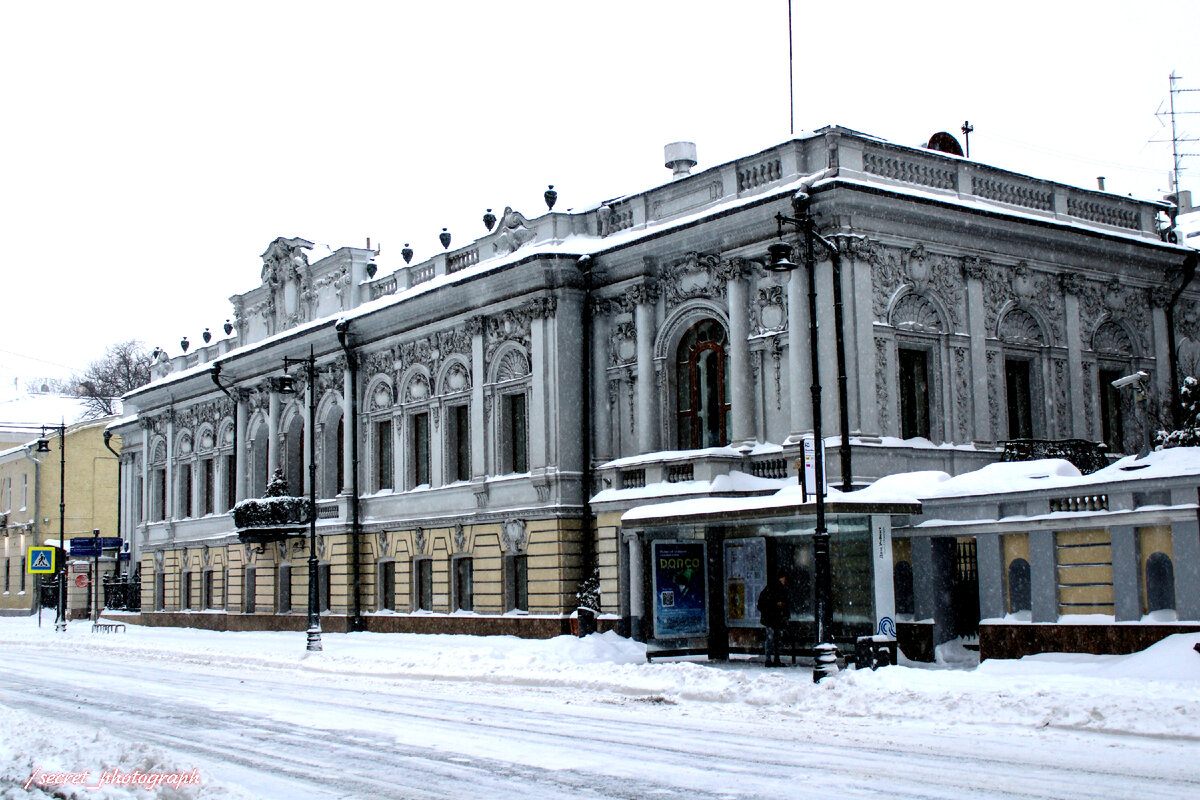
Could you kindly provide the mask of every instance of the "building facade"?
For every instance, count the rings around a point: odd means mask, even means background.
[[[118,457],[120,438],[110,437],[106,446],[104,433],[112,418],[82,421],[65,427],[65,453],[56,427],[47,431],[48,452],[37,452],[36,436],[23,444],[0,452],[0,498],[3,545],[3,592],[0,596],[0,614],[29,614],[37,611],[39,580],[26,572],[28,547],[60,544],[60,530],[69,547],[71,537],[90,537],[96,529],[109,538],[117,535]],[[85,615],[89,600],[88,588],[69,581],[68,612],[75,616]],[[91,585],[93,568],[91,561],[69,562],[71,578],[86,574]],[[101,572],[106,575],[119,568],[115,560],[106,558]]]
[[[331,627],[553,634],[565,629],[581,577],[599,570],[602,611],[628,624],[633,597],[629,563],[644,551],[621,527],[620,513],[632,506],[681,494],[767,493],[796,478],[793,461],[812,426],[811,385],[823,386],[823,432],[839,432],[836,332],[844,343],[850,472],[830,455],[831,480],[862,485],[883,474],[914,469],[970,470],[996,459],[1003,440],[1073,438],[1108,442],[1112,452],[1133,452],[1143,439],[1147,417],[1110,380],[1143,369],[1157,398],[1170,397],[1171,334],[1200,342],[1197,295],[1179,286],[1190,250],[1164,242],[1159,230],[1162,205],[1009,173],[932,149],[904,147],[835,127],[590,208],[531,217],[507,207],[482,238],[424,261],[389,265],[368,249],[323,250],[302,239],[277,238],[264,253],[259,286],[233,297],[232,334],[179,356],[160,355],[153,382],[124,398],[133,415],[112,428],[122,435],[122,527],[141,559],[146,620],[228,626],[300,626],[308,587],[306,537],[261,543],[240,540],[228,511],[238,500],[260,496],[278,469],[294,494],[307,493],[314,463],[321,604]],[[766,252],[803,189],[818,229],[838,250],[845,323],[836,331],[831,261],[817,253],[815,327],[807,314],[807,269],[769,273]],[[301,391],[285,394],[285,358]],[[809,343],[815,329],[819,367],[812,376]],[[179,616],[203,608],[227,614]]]

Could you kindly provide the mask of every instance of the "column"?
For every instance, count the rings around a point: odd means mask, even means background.
[[[164,498],[163,519],[168,520],[176,517],[175,495],[177,483],[176,479],[175,450],[175,430],[174,425],[175,413],[172,407],[166,414],[166,460],[164,466],[165,473],[164,478]]]
[[[278,428],[280,413],[280,400],[278,392],[272,387],[269,393],[267,422],[268,426],[268,449],[267,480],[269,485],[274,476],[279,464],[279,457]]]
[[[1176,608],[1178,619],[1191,621],[1200,620],[1200,525],[1194,521],[1172,523],[1172,536],[1173,562],[1175,580]]]
[[[635,304],[636,345],[637,349],[637,383],[636,394],[638,449],[640,453],[650,453],[660,449],[658,413],[659,406],[653,354],[655,302],[658,294],[652,285],[644,284],[634,288],[632,294]]]
[[[612,459],[612,439],[607,372],[611,325],[608,316],[609,307],[607,301],[595,301],[587,312],[592,314],[592,340],[591,344],[592,372],[591,401],[587,413],[591,413],[594,441],[592,454],[593,460],[600,463]]]
[[[234,488],[235,494],[234,502],[240,501],[247,498],[248,461],[246,455],[249,444],[247,437],[248,417],[248,402],[240,390],[235,390],[236,403],[235,410],[235,440],[234,458],[235,480]]]
[[[313,463],[315,456],[311,448],[311,435],[314,431],[313,426],[315,421],[310,412],[312,405],[311,397],[317,388],[306,380],[306,391],[303,399],[305,423],[303,434],[302,451],[303,463],[301,471],[302,475],[302,490],[304,496],[309,496],[311,479],[309,465]]]
[[[996,439],[989,413],[989,396],[986,355],[986,342],[987,336],[983,281],[988,262],[973,258],[965,258],[963,268],[967,291],[967,318],[970,341],[971,387],[973,402],[973,426],[972,437],[977,442],[992,442]]]
[[[1082,355],[1082,338],[1078,296],[1080,289],[1080,281],[1074,273],[1067,273],[1060,276],[1060,280],[1064,293],[1064,302],[1068,359],[1069,402],[1074,409],[1083,410],[1091,399],[1084,397],[1084,389]],[[1077,438],[1089,438],[1089,433],[1086,429],[1086,413],[1073,413],[1068,415],[1071,425],[1070,436]]]
[[[1030,531],[1029,536],[1031,575],[1031,610],[1032,622],[1058,622],[1057,570],[1055,547],[1056,534],[1052,531]]]
[[[1116,621],[1136,621],[1141,619],[1141,583],[1139,579],[1140,571],[1136,531],[1132,526],[1114,526],[1110,531],[1113,577],[1114,605],[1114,617]]]
[[[643,566],[643,546],[639,535],[635,534],[628,539],[629,551],[629,603],[631,623],[631,637],[638,641],[645,641],[646,637],[644,629],[645,605],[645,600]]]
[[[471,364],[472,374],[470,420],[470,444],[471,474],[473,479],[481,479],[487,475],[485,402],[484,387],[486,378],[484,358],[485,354],[484,342],[485,316],[475,316],[467,321],[466,328],[472,342],[472,357]]]
[[[141,482],[142,488],[140,501],[141,505],[140,519],[147,522],[151,519],[151,503],[150,498],[153,492],[149,476],[149,466],[153,455],[150,450],[150,437],[149,420],[142,417],[139,421],[142,432]],[[36,485],[35,492],[41,492],[41,487]],[[41,520],[35,520],[40,531]]]
[[[730,332],[729,375],[731,414],[730,442],[736,446],[745,443],[752,444],[756,441],[753,390],[751,378],[749,336],[749,307],[747,269],[742,259],[736,259],[724,264],[728,276],[727,291]]]
[[[1000,534],[975,536],[976,545],[980,608],[981,619],[995,619],[1005,616],[1004,589],[1004,566]]]
[[[801,434],[812,429],[810,388],[811,384],[811,371],[809,363],[807,344],[809,332],[809,321],[806,279],[802,268],[791,271],[787,284],[789,405],[791,434],[788,438],[789,442],[799,442]]]
[[[343,447],[343,463],[342,467],[343,485],[340,493],[348,495],[353,494],[354,480],[354,444],[358,435],[358,415],[354,403],[357,394],[354,385],[355,375],[347,359],[343,377],[342,405],[343,411]]]
[[[527,407],[528,419],[527,439],[528,443],[528,465],[531,470],[544,469],[548,462],[548,428],[547,423],[549,398],[546,383],[546,364],[549,356],[546,345],[547,338],[545,330],[548,324],[544,305],[536,305],[530,325],[530,365],[531,369],[529,402]]]

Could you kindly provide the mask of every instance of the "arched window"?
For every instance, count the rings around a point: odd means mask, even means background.
[[[728,443],[730,405],[728,401],[728,358],[726,352],[727,333],[720,323],[712,319],[705,319],[690,328],[683,336],[677,351],[677,380],[678,402],[677,438],[679,449],[693,449],[722,446]]]
[[[914,596],[913,577],[911,564],[906,561],[901,561],[895,565],[893,578],[894,582],[895,604],[895,610],[897,614],[906,614],[910,615],[914,613]]]
[[[1009,613],[1031,610],[1031,580],[1030,565],[1028,561],[1022,558],[1016,558],[1009,564],[1008,577]]]
[[[304,461],[305,433],[305,421],[303,416],[297,412],[290,420],[286,430],[284,467],[289,493],[294,496],[301,496],[306,495],[305,486],[306,465]]]
[[[1173,610],[1176,606],[1173,567],[1172,559],[1163,552],[1155,552],[1148,557],[1146,564],[1147,611]]]

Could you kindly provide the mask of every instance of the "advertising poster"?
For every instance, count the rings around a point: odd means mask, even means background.
[[[761,537],[728,540],[724,541],[727,625],[733,627],[759,627],[759,616],[756,606],[758,596],[766,585],[766,540]]]
[[[706,550],[704,541],[653,541],[652,546],[654,605],[654,635],[656,639],[684,638],[708,635],[708,624],[706,602]]]

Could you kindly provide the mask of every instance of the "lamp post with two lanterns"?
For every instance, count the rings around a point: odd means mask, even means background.
[[[307,422],[309,451],[308,475],[309,479],[309,526],[310,546],[308,562],[308,598],[307,651],[322,651],[322,635],[319,610],[319,581],[316,539],[316,487],[315,414],[316,397],[315,376],[315,355],[311,345],[309,356],[302,358],[284,357],[285,375],[279,380],[279,392],[284,393],[295,393],[293,378],[285,373],[292,365],[305,365],[307,388],[309,398],[309,417]]]
[[[769,259],[764,266],[770,271],[790,273],[799,267],[791,258],[794,247],[783,239],[783,223],[794,225],[803,233],[804,265],[807,270],[812,411],[815,510],[816,516],[813,538],[813,560],[815,585],[816,653],[813,676],[815,683],[836,672],[837,648],[832,636],[832,589],[829,533],[827,529],[825,510],[825,470],[823,444],[819,351],[817,336],[817,300],[814,247],[818,243],[827,250],[834,265],[834,295],[839,381],[840,412],[842,431],[843,490],[851,489],[845,394],[845,357],[841,333],[842,325],[840,279],[840,256],[835,245],[817,233],[810,209],[811,198],[806,191],[800,191],[791,199],[795,216],[775,215],[780,239],[768,246]]]

